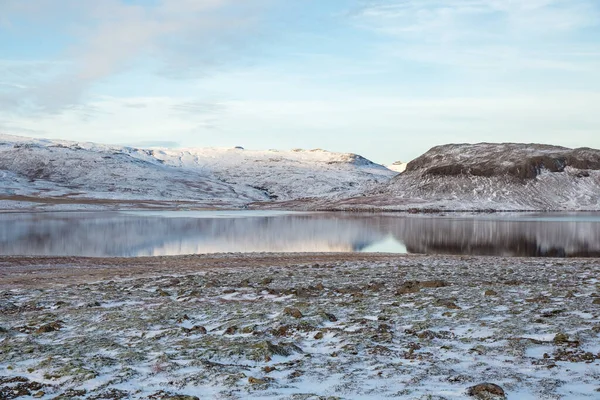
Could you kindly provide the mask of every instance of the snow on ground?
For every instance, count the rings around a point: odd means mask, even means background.
[[[371,261],[341,260],[318,264],[304,260],[290,267],[278,255],[258,266],[247,255],[224,255],[222,261],[239,267],[213,267],[177,274],[178,257],[159,260],[164,272],[154,271],[132,280],[107,276],[96,282],[65,282],[59,287],[47,286],[47,280],[4,288],[0,295],[0,398],[32,398],[142,399],[195,399],[176,395],[221,399],[368,399],[392,397],[411,399],[464,399],[468,388],[487,381],[501,386],[509,399],[589,399],[598,397],[600,369],[600,310],[597,278],[600,266],[596,259],[582,260],[522,259],[424,256],[376,258]],[[78,266],[76,259],[64,260],[65,266]],[[0,267],[7,277],[11,267]],[[126,269],[127,260],[117,264]]]

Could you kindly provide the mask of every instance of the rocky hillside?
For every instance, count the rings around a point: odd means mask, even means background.
[[[480,143],[478,144],[452,144],[435,147],[416,159],[407,164],[406,171],[419,173],[425,176],[439,176],[443,177],[460,176],[487,177],[500,177],[515,180],[532,180],[546,172],[561,172],[579,170],[583,174],[589,170],[600,170],[600,151],[588,148],[570,149],[564,147],[535,144],[524,144],[506,143],[500,144]]]
[[[190,206],[219,207],[242,207],[249,203],[317,197],[336,198],[353,196],[387,182],[394,176],[394,172],[357,155],[326,152],[322,150],[306,151],[300,150],[283,152],[273,151],[248,151],[240,148],[228,149],[191,149],[179,150],[134,148],[0,135],[0,208],[10,209],[42,202],[55,208],[59,203],[63,208],[76,203],[91,207],[105,207],[107,203],[121,205],[126,201],[135,206],[168,206],[175,203]]]
[[[320,205],[325,208],[344,209],[362,209],[366,208],[406,210],[411,209],[458,210],[600,210],[600,150],[585,148],[576,149],[536,144],[497,144],[481,143],[477,144],[454,144],[435,147],[408,164],[405,172],[398,175],[387,184],[365,196]]]

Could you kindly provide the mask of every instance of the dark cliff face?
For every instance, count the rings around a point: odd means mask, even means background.
[[[524,144],[506,143],[500,144],[481,143],[477,144],[455,144],[439,146],[433,148],[407,165],[406,173],[419,172],[424,175],[435,176],[460,176],[458,175],[485,177],[508,177],[517,180],[527,180],[536,178],[542,171],[557,172],[564,172],[566,167],[570,167],[584,171],[591,170],[600,170],[600,150],[587,148],[569,149],[564,147],[535,144]]]

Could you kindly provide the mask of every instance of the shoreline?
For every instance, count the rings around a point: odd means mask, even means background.
[[[548,213],[552,214],[561,213],[600,213],[600,209],[459,209],[425,208],[392,209],[380,208],[305,208],[273,207],[271,203],[265,203],[263,207],[254,207],[250,208],[243,206],[237,207],[201,206],[195,207],[191,206],[183,208],[178,206],[164,205],[168,202],[162,203],[158,201],[151,206],[131,207],[132,208],[122,207],[127,204],[140,204],[144,201],[133,201],[129,202],[111,201],[107,202],[99,201],[98,202],[82,203],[38,203],[31,207],[0,209],[0,214],[37,213],[70,213],[101,212],[142,212],[147,211],[168,212],[207,211],[222,212],[243,211],[270,212],[324,213],[373,214],[419,215],[469,214],[474,215],[499,214],[521,214]],[[38,209],[38,205],[46,205],[48,204],[62,206],[75,206],[80,205],[94,206],[108,204],[113,204],[120,206],[113,208],[106,207],[60,208],[62,207]]]
[[[530,265],[539,265],[545,262],[561,264],[570,263],[580,264],[595,263],[600,264],[600,258],[586,257],[532,257],[437,254],[432,255],[411,253],[402,254],[392,253],[332,252],[286,252],[282,253],[272,252],[239,252],[235,253],[218,253],[158,256],[120,257],[43,256],[0,256],[0,290],[22,289],[28,287],[48,287],[55,284],[65,285],[92,282],[96,279],[133,279],[172,274],[177,275],[203,272],[213,270],[237,268],[244,269],[276,265],[280,268],[292,268],[317,263],[331,263],[338,264],[344,262],[362,263],[367,262],[406,262],[415,261],[431,263],[441,260],[469,263],[490,263],[496,261],[504,264],[512,262],[525,266]]]
[[[459,214],[463,213],[477,215],[483,214],[526,213],[598,213],[600,209],[541,209],[498,208],[446,209],[442,207],[434,206],[419,205],[423,200],[407,201],[402,198],[403,205],[393,208],[389,205],[375,206],[361,205],[340,207],[323,205],[322,201],[337,201],[330,199],[321,199],[317,198],[299,199],[277,202],[253,202],[245,204],[218,204],[213,201],[204,203],[192,200],[143,199],[70,198],[62,197],[7,196],[0,196],[0,205],[7,203],[13,204],[13,208],[0,208],[0,213],[84,212],[123,211],[268,211],[345,213],[427,215],[452,214]],[[339,201],[354,200],[350,199],[338,199]]]

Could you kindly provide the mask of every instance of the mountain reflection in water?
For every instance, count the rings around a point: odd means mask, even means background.
[[[405,216],[394,214],[300,213],[230,212],[71,213],[22,213],[0,214],[0,255],[90,256],[94,257],[169,255],[227,252],[374,252],[473,255],[579,257],[600,257],[600,215],[585,213],[578,214],[528,215],[453,217]]]

